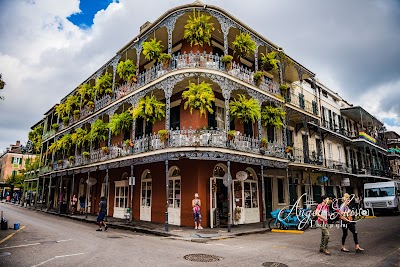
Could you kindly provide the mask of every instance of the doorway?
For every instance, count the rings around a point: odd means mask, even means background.
[[[264,177],[265,181],[264,180],[265,192],[266,210],[266,217],[269,218],[271,217],[271,213],[273,209],[272,196],[272,178],[270,177]]]

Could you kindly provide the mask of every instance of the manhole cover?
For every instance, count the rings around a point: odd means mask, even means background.
[[[198,262],[212,262],[222,260],[223,258],[218,256],[205,254],[189,254],[184,256],[184,259],[191,261]]]
[[[262,266],[273,267],[288,267],[288,265],[282,263],[274,262],[266,262],[262,264]]]
[[[0,252],[0,257],[12,255],[11,254],[10,252]]]

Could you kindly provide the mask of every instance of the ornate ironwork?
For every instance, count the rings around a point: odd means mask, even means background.
[[[108,169],[114,169],[119,167],[119,162],[113,162],[108,164]]]

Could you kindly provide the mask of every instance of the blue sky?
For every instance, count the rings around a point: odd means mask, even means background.
[[[96,13],[101,10],[105,10],[111,2],[119,2],[119,0],[81,0],[79,6],[81,12],[70,16],[67,19],[77,26],[83,29],[91,27],[93,24],[93,19]]]

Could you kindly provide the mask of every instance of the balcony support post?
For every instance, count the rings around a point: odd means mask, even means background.
[[[118,64],[118,62],[121,57],[122,56],[118,55],[113,59],[112,63],[113,71],[113,80],[112,84],[113,98],[114,99],[116,98],[115,85],[116,72]]]
[[[265,181],[264,174],[264,167],[262,162],[261,164],[261,173],[262,191],[262,216],[263,228],[266,228],[266,209],[265,192],[265,184],[264,179]]]
[[[63,200],[63,191],[62,193],[63,187],[63,176],[61,176],[60,184],[59,189],[59,195],[58,193],[59,201],[59,206],[58,213],[61,214],[61,207],[63,203],[62,198]]]
[[[50,174],[49,181],[48,193],[47,198],[47,210],[49,210],[50,206],[50,197],[51,191],[52,181],[52,177]]]
[[[165,168],[165,174],[166,192],[166,202],[165,219],[165,232],[168,232],[168,198],[169,184],[168,186],[169,178],[169,170],[168,153],[166,153]]]
[[[40,211],[41,210],[43,209],[44,196],[45,188],[45,183],[46,181],[44,177],[42,177],[43,181],[42,188],[42,198]]]
[[[105,179],[106,177],[105,192],[105,196],[104,196],[108,203],[108,192],[109,188],[108,190],[109,186],[109,170],[107,165],[106,170],[106,175]],[[105,220],[107,223],[108,210],[109,210],[108,208],[105,216]]]
[[[228,180],[228,232],[231,232],[231,228],[232,208],[232,204],[231,187],[231,182],[230,165],[230,160],[227,161]]]

